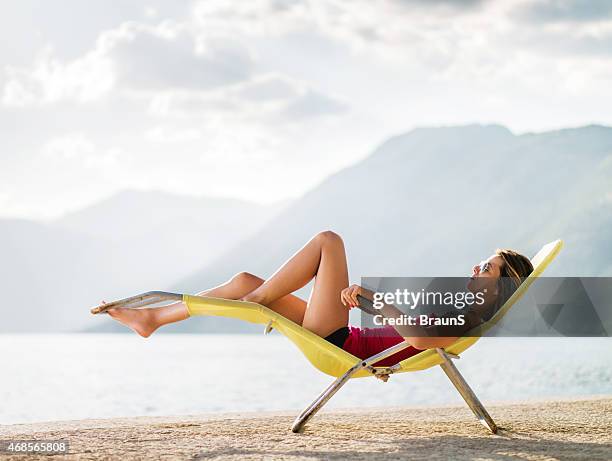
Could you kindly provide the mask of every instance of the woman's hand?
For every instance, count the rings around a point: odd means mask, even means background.
[[[344,305],[350,308],[353,308],[359,305],[359,302],[357,298],[358,295],[362,295],[362,287],[358,285],[354,284],[346,288],[341,291],[341,300]]]

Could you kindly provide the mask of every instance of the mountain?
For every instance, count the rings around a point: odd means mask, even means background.
[[[264,224],[266,219],[281,209],[282,205],[264,206],[236,199],[183,196],[154,191],[130,191],[121,192],[87,208],[67,215],[53,222],[54,226],[100,239],[113,245],[117,252],[116,264],[129,264],[134,270],[151,272],[146,283],[166,286],[170,281],[182,278],[207,261],[212,261],[230,247]]]
[[[469,273],[473,265],[486,258],[498,247],[510,247],[531,256],[545,243],[558,238],[565,239],[566,247],[546,275],[576,275],[587,276],[612,275],[612,244],[609,237],[612,232],[612,128],[595,125],[542,133],[531,133],[518,136],[499,125],[470,125],[461,127],[421,128],[389,139],[364,160],[331,176],[278,215],[252,236],[177,284],[175,289],[190,292],[220,283],[238,271],[247,271],[266,277],[319,230],[332,229],[343,236],[347,250],[351,280],[358,283],[361,276],[461,276]]]
[[[110,286],[121,292],[128,288],[126,281],[114,270],[112,248],[97,239],[32,221],[0,219],[0,241],[2,245],[3,264],[0,264],[0,285],[4,299],[0,306],[0,332],[33,331],[74,331],[83,326],[82,315],[77,310],[95,302],[102,294],[102,286]]]
[[[4,258],[0,270],[0,286],[3,292],[0,331],[129,331],[106,317],[92,317],[86,309],[103,298],[109,300],[153,289],[194,293],[223,282],[238,271],[247,271],[267,277],[319,230],[332,229],[344,236],[352,281],[359,282],[360,276],[394,276],[463,275],[498,247],[510,247],[531,255],[551,239],[564,238],[566,246],[546,275],[612,276],[612,128],[594,125],[548,132],[516,135],[499,125],[471,125],[458,127],[420,128],[388,139],[363,160],[325,179],[308,193],[285,207],[263,207],[230,199],[192,198],[156,192],[127,191],[50,223],[0,219],[0,239]],[[260,331],[256,326],[226,319],[202,317],[162,328],[166,332],[207,332]]]
[[[104,299],[110,300],[154,289],[167,289],[175,282],[238,243],[281,209],[282,204],[263,206],[234,199],[189,197],[152,191],[124,191],[91,206],[50,222],[0,219],[0,237],[4,264],[0,265],[0,286],[3,292],[0,332],[19,331],[77,331],[85,329],[116,329],[115,322],[92,317],[86,309]]]

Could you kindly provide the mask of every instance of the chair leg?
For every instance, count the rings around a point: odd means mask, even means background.
[[[441,367],[467,404],[481,423],[486,427],[495,435],[499,429],[487,411],[454,364],[452,362],[448,354],[443,349],[437,348],[437,352],[443,360]]]
[[[383,351],[357,363],[341,376],[334,381],[294,420],[292,427],[292,431],[296,433],[301,431],[305,425],[329,400],[355,373],[365,368],[375,374],[376,372],[372,366],[379,361],[405,349],[411,346],[408,342],[404,341]]]
[[[351,376],[359,370],[364,367],[363,361],[350,369],[344,374],[335,380],[295,419],[292,425],[292,432],[296,433],[301,432],[308,421],[321,409],[342,386],[349,380]]]

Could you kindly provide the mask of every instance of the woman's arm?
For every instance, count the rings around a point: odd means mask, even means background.
[[[373,302],[374,293],[356,284],[354,284],[346,288],[341,291],[341,302],[346,306],[350,308],[357,307],[360,303],[358,297],[359,296],[363,297]]]
[[[444,348],[454,343],[460,337],[456,336],[430,336],[424,335],[424,327],[420,326],[398,325],[393,325],[396,331],[408,342],[414,347],[421,350],[436,348]],[[352,285],[341,292],[341,299],[344,305],[352,308],[360,305],[357,296],[361,296],[373,302],[374,294],[372,291],[357,285]],[[396,306],[383,303],[383,307],[379,311],[382,316],[386,318],[394,318],[399,319],[404,315]]]

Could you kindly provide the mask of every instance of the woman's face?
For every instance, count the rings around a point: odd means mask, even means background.
[[[490,296],[497,295],[497,281],[501,275],[501,269],[504,262],[500,256],[494,254],[487,259],[474,266],[472,269],[472,274],[466,288],[473,292],[482,292]]]

